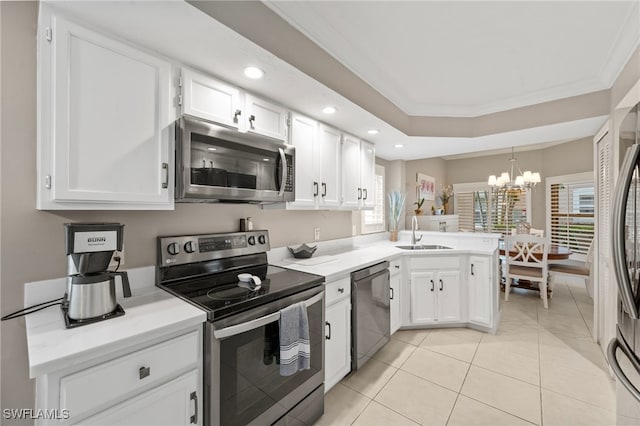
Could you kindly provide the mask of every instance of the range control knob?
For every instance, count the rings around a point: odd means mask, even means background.
[[[184,248],[185,252],[190,253],[194,253],[195,251],[194,242],[192,241],[187,241],[189,242],[185,243]]]
[[[266,242],[266,237],[263,235],[259,235],[258,240],[259,244],[265,244]]]
[[[170,243],[167,247],[167,251],[169,254],[174,256],[180,253],[180,245],[176,242],[172,242],[174,243]]]
[[[255,236],[250,236],[248,239],[248,244],[253,246],[254,244],[255,246]]]

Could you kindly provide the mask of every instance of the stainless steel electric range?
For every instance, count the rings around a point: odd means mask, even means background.
[[[204,409],[206,425],[292,424],[301,425],[312,424],[324,413],[324,277],[269,265],[266,253],[270,248],[268,232],[259,230],[238,233],[159,237],[156,282],[158,286],[191,303],[207,312],[204,347]],[[278,334],[280,310],[302,301],[307,307],[311,353],[310,368],[285,377],[280,375]]]

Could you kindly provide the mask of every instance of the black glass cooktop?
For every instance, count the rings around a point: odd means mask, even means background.
[[[325,277],[270,265],[255,265],[250,267],[240,268],[233,268],[232,270],[161,284],[159,286],[207,311],[209,321],[218,320],[228,316],[305,290],[320,285],[324,282]],[[247,283],[241,283],[237,277],[242,273],[247,273],[259,277],[262,285],[252,290]]]

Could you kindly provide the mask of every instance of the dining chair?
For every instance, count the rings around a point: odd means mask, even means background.
[[[528,234],[516,234],[518,235],[506,236],[504,240],[506,265],[505,270],[506,279],[505,284],[505,301],[509,301],[509,296],[512,280],[522,280],[537,283],[537,288],[533,287],[527,287],[533,290],[539,290],[542,301],[545,309],[548,309],[548,254],[550,242],[546,238]]]
[[[594,240],[592,240],[589,247],[585,262],[577,262],[572,260],[549,263],[549,281],[551,286],[558,281],[558,278],[567,277],[574,277],[584,280],[586,289],[589,296],[593,299],[593,269],[592,267],[594,254]]]
[[[529,232],[532,236],[533,235],[541,237],[544,237],[544,231],[545,230],[541,229],[530,228]]]

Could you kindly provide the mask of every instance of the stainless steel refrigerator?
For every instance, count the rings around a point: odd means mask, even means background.
[[[620,133],[620,147],[631,144],[626,151],[614,193],[611,220],[611,237],[614,272],[618,287],[617,320],[616,337],[608,344],[607,355],[609,363],[617,379],[616,387],[617,425],[640,425],[640,419],[640,146],[638,139],[638,105],[629,114],[623,123]]]

